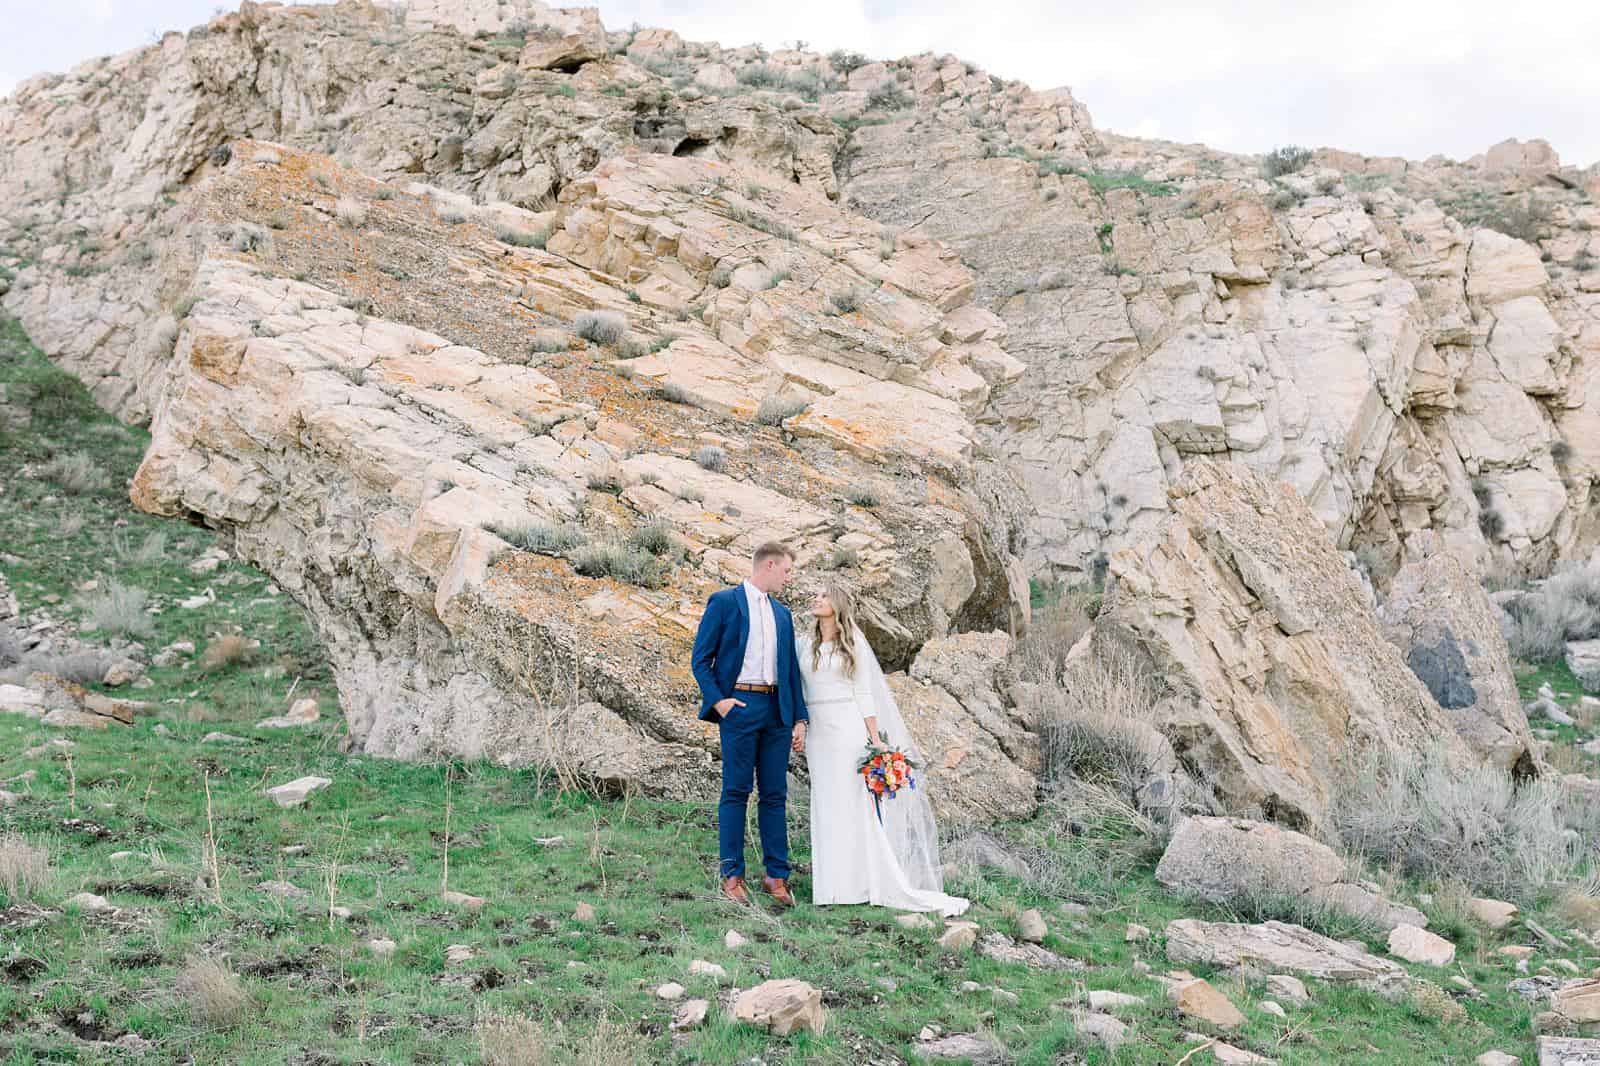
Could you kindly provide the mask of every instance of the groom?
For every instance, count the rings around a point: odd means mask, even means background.
[[[782,543],[768,541],[755,550],[750,578],[739,586],[712,594],[700,623],[693,650],[692,669],[703,696],[699,719],[719,723],[722,755],[722,791],[718,810],[720,865],[723,895],[741,904],[750,901],[745,884],[745,825],[748,799],[754,783],[759,783],[758,818],[765,873],[761,886],[783,907],[795,904],[787,882],[790,873],[785,810],[790,751],[803,752],[807,719],[790,611],[771,597],[785,586],[795,562],[792,550]]]

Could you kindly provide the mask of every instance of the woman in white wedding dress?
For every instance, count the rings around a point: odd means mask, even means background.
[[[828,581],[811,608],[812,630],[795,638],[809,720],[805,749],[811,782],[812,899],[815,905],[867,903],[906,911],[935,911],[949,917],[966,911],[968,900],[944,894],[935,821],[927,799],[921,757],[905,727],[872,649],[856,624],[852,595],[840,582]],[[902,750],[913,759],[918,787],[902,789],[894,798],[884,797],[876,807],[856,766],[869,740]]]

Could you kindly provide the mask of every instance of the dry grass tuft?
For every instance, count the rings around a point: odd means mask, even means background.
[[[1025,680],[1050,684],[1060,683],[1066,666],[1066,656],[1072,648],[1093,626],[1093,616],[1098,607],[1100,595],[1085,587],[1063,588],[1060,593],[1034,610],[1029,628],[1017,644],[1016,659],[1020,675]]]
[[[191,958],[176,979],[176,990],[188,1003],[192,1013],[197,1020],[211,1026],[230,1027],[240,1022],[251,1003],[249,994],[238,977],[224,961],[210,958]]]
[[[211,638],[200,658],[201,669],[208,672],[233,665],[245,663],[253,656],[256,646],[254,642],[240,634],[224,634]]]
[[[16,833],[8,833],[0,837],[0,885],[4,888],[7,899],[13,902],[31,897],[43,891],[49,880],[49,855],[45,848],[29,843],[27,839]]]
[[[1600,930],[1600,886],[1592,882],[1563,891],[1556,904],[1556,912],[1568,926],[1592,931]]]
[[[542,1025],[528,1017],[480,1008],[475,1023],[475,1031],[483,1063],[487,1066],[544,1066],[555,1061],[553,1043]]]
[[[341,224],[354,228],[358,228],[364,225],[367,219],[367,207],[363,203],[351,196],[342,196],[335,203],[335,215]]]

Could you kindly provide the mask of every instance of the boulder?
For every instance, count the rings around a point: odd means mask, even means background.
[[[1385,638],[1397,648],[1477,757],[1508,771],[1527,758],[1531,741],[1497,612],[1477,578],[1433,536],[1413,538],[1413,550],[1426,553],[1401,567],[1392,580],[1387,599],[1378,607],[1377,614]]]
[[[826,1021],[820,990],[802,981],[789,979],[767,981],[740,994],[735,1003],[734,1014],[737,1020],[764,1028],[776,1036],[786,1036],[794,1032],[823,1033]]]
[[[993,1037],[985,1034],[950,1034],[933,1040],[916,1044],[916,1052],[921,1058],[932,1060],[963,1060],[978,1066],[993,1066],[1008,1061],[1009,1057],[1004,1046]]]
[[[1154,540],[1110,556],[1112,583],[1097,621],[1096,639],[1132,641],[1181,697],[1164,703],[1161,727],[1184,763],[1198,769],[1227,805],[1272,807],[1280,820],[1316,826],[1325,816],[1330,787],[1349,750],[1429,753],[1464,768],[1474,757],[1436,701],[1379,630],[1356,579],[1313,512],[1292,488],[1240,467],[1195,459],[1171,490],[1171,514]]]
[[[1345,863],[1332,849],[1300,833],[1271,824],[1236,818],[1192,816],[1180,823],[1157,867],[1156,878],[1170,890],[1216,903],[1270,899],[1311,901],[1388,929],[1403,923],[1426,925],[1428,919],[1417,909],[1392,903],[1363,886],[1344,882]]]
[[[1167,957],[1177,963],[1195,962],[1221,967],[1245,967],[1265,973],[1285,970],[1325,980],[1385,986],[1405,979],[1406,973],[1399,965],[1293,924],[1271,921],[1257,925],[1208,922],[1196,919],[1179,919],[1168,924],[1165,931]],[[1292,998],[1273,988],[1272,992],[1281,998]]]
[[[1302,1006],[1310,1002],[1310,997],[1303,982],[1291,975],[1283,974],[1272,974],[1267,977],[1265,985],[1267,992],[1278,999],[1285,1000],[1296,1005]]]
[[[1076,1030],[1110,1052],[1115,1053],[1127,1040],[1130,1030],[1129,1026],[1118,1019],[1108,1014],[1089,1012],[1074,1017],[1073,1025]]]
[[[1441,937],[1413,925],[1398,925],[1390,933],[1388,939],[1388,951],[1392,954],[1411,962],[1437,966],[1447,966],[1455,958],[1455,945]]]
[[[1040,912],[1036,909],[1029,909],[1022,912],[1017,919],[1018,938],[1026,942],[1036,944],[1040,943],[1048,933],[1048,928]]]
[[[673,1031],[683,1031],[697,1029],[705,1023],[710,1007],[709,1000],[697,998],[685,1001],[675,1010],[670,1027]]]
[[[1238,899],[1269,897],[1299,898],[1342,880],[1345,862],[1330,848],[1298,832],[1247,819],[1195,816],[1182,820],[1170,841],[1156,869],[1156,879],[1170,890],[1218,904]]]

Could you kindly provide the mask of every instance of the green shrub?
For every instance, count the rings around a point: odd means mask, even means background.
[[[664,582],[665,567],[660,559],[650,552],[624,544],[607,543],[585,545],[571,553],[570,560],[578,574],[590,577],[608,577],[627,583],[649,588],[659,587]]]
[[[785,397],[774,394],[764,398],[759,406],[755,415],[755,420],[758,424],[776,426],[780,425],[789,418],[802,413],[808,406],[808,402],[801,397]]]
[[[124,584],[113,577],[102,587],[83,594],[82,602],[84,620],[99,632],[115,635],[124,635],[137,639],[149,638],[154,632],[154,624],[146,610],[150,598],[147,590]]]
[[[1264,156],[1261,168],[1264,177],[1273,178],[1299,171],[1310,162],[1313,154],[1310,149],[1292,145],[1288,145],[1273,149]]]

